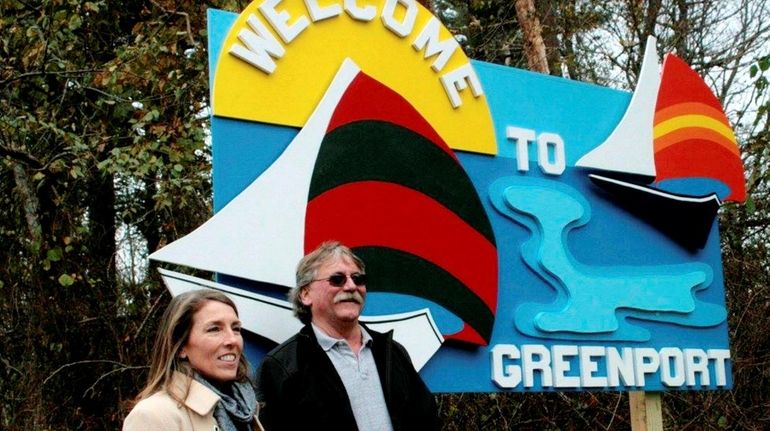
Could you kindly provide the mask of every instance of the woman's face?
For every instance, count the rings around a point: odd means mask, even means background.
[[[192,316],[192,325],[187,343],[183,347],[180,353],[181,358],[188,359],[191,367],[208,380],[217,383],[223,383],[235,380],[243,347],[243,339],[241,333],[241,323],[232,307],[221,302],[210,300]]]

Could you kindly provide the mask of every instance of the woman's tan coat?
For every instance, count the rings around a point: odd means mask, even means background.
[[[123,431],[167,430],[172,431],[218,431],[217,423],[213,416],[215,407],[220,398],[215,393],[200,383],[187,377],[181,373],[175,372],[171,388],[184,401],[181,405],[176,401],[165,391],[160,391],[137,403],[126,418],[123,425]],[[255,416],[254,430],[260,431],[263,429]],[[187,398],[182,397],[189,381],[190,386]]]

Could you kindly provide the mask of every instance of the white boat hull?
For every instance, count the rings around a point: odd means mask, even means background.
[[[189,291],[206,288],[220,291],[226,294],[232,299],[239,311],[239,316],[245,329],[280,344],[298,332],[303,324],[294,316],[289,302],[219,283],[163,269],[159,269],[165,284],[173,296]],[[440,348],[444,340],[432,317],[429,308],[403,313],[380,316],[362,316],[360,320],[370,328],[379,332],[386,332],[392,330],[394,339],[404,346],[409,354],[415,369],[419,371]]]

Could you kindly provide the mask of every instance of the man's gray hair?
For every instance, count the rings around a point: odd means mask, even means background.
[[[337,241],[326,241],[320,245],[314,250],[303,257],[298,264],[296,271],[296,286],[290,290],[287,296],[289,301],[292,305],[294,314],[303,324],[309,324],[312,319],[311,307],[304,305],[299,294],[317,277],[317,270],[325,263],[334,258],[348,257],[358,268],[360,272],[365,272],[365,264],[359,257],[355,255],[351,249]]]

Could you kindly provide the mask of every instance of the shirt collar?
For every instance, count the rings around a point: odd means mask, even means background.
[[[343,339],[340,339],[332,337],[325,333],[322,329],[311,322],[311,326],[318,342],[318,343],[323,350],[327,352],[339,342],[347,342]],[[365,346],[371,346],[372,338],[370,334],[366,330],[363,326],[359,325],[361,331],[363,344]]]

